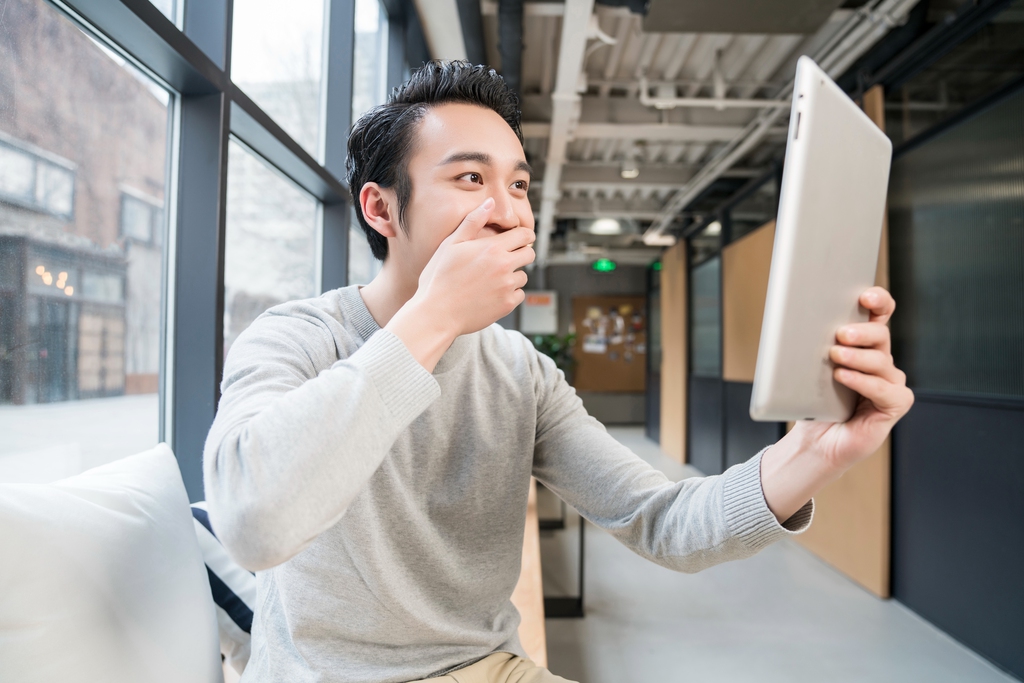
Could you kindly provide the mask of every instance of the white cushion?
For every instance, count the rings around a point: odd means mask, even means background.
[[[0,484],[0,679],[20,682],[211,683],[222,680],[216,618],[186,494],[174,455],[165,444],[150,450],[51,484]]]

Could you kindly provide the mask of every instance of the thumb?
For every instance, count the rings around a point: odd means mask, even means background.
[[[479,206],[466,215],[466,216],[449,238],[453,242],[459,242],[468,241],[474,239],[487,222],[495,205],[494,199],[489,197]]]

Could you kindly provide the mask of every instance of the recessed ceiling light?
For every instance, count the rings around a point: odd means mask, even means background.
[[[622,234],[622,226],[619,220],[612,218],[601,218],[593,221],[590,225],[588,231],[590,234],[601,235],[615,235]]]
[[[622,163],[620,174],[623,179],[632,179],[638,177],[640,172],[639,168],[635,161],[627,160]]]

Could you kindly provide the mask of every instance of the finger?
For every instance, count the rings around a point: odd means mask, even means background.
[[[513,283],[515,289],[521,289],[525,287],[528,281],[528,277],[525,271],[518,270],[513,273]]]
[[[836,338],[839,343],[846,346],[865,348],[874,348],[889,353],[891,348],[891,333],[887,326],[878,322],[871,322],[867,323],[858,323],[845,326],[837,331]]]
[[[537,237],[533,229],[523,227],[516,227],[498,234],[491,238],[496,240],[502,244],[508,251],[514,251],[532,245]]]
[[[870,288],[863,293],[859,300],[860,304],[870,312],[870,321],[885,323],[890,319],[895,309],[895,301],[889,292],[883,288],[875,286]]]
[[[904,373],[895,367],[891,355],[875,349],[860,349],[837,345],[830,348],[830,359],[838,365],[872,375],[878,376],[890,382],[898,384],[905,384],[906,380]]]
[[[870,375],[846,368],[836,368],[833,373],[835,380],[841,384],[848,387],[872,403],[878,411],[897,419],[908,411],[913,402],[913,392],[905,386],[889,382],[878,376]]]
[[[516,270],[522,268],[535,261],[535,250],[531,247],[527,246],[516,250],[510,253],[512,270]]]
[[[488,197],[482,204],[473,210],[467,215],[448,239],[454,242],[461,242],[474,239],[480,231],[487,223],[491,213],[495,205],[494,198]]]

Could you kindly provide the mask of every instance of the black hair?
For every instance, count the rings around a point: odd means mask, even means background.
[[[405,230],[405,213],[411,197],[412,189],[407,167],[410,154],[414,146],[416,125],[431,107],[445,103],[468,103],[491,109],[505,120],[522,143],[521,116],[518,98],[495,70],[463,61],[430,61],[415,71],[407,82],[393,90],[386,103],[370,110],[355,123],[349,136],[346,164],[347,182],[352,194],[357,218],[366,235],[373,255],[382,262],[388,254],[388,241],[365,221],[358,198],[361,189],[367,182],[376,182],[382,187],[394,189],[397,196],[399,225]]]

